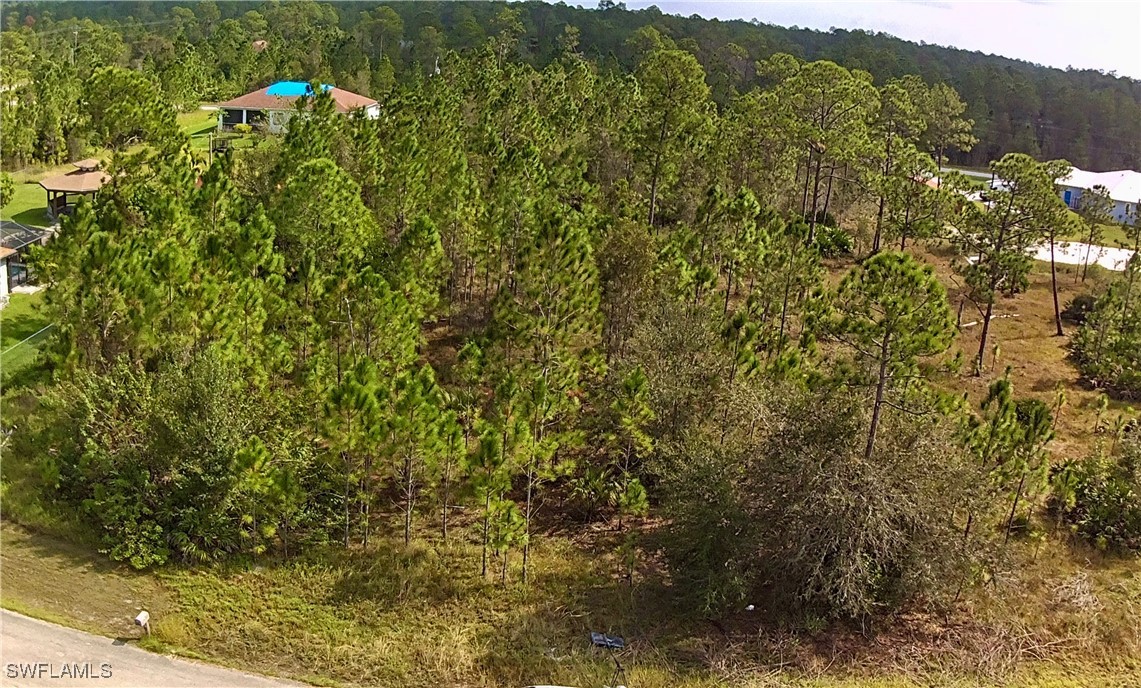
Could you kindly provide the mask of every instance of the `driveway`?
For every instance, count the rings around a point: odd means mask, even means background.
[[[0,614],[0,685],[7,687],[45,686],[53,688],[76,686],[169,688],[182,687],[209,688],[266,688],[304,685],[148,652],[123,641],[85,633],[3,610]]]

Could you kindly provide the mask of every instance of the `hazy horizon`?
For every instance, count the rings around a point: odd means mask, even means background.
[[[1044,2],[1040,0],[993,0],[988,2],[899,0],[815,2],[811,0],[800,2],[748,0],[627,0],[628,9],[643,9],[656,5],[663,13],[687,16],[696,14],[706,18],[756,20],[762,23],[826,31],[836,28],[888,33],[902,39],[1003,56],[1058,68],[1093,69],[1141,80],[1141,2],[1097,1]],[[597,3],[583,3],[583,7],[594,7]]]

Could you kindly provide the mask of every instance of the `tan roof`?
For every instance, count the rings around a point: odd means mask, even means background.
[[[15,250],[7,247],[0,246],[0,260],[1,260],[15,254],[16,252]]]
[[[97,191],[110,179],[109,175],[101,171],[88,171],[79,170],[65,174],[51,177],[38,182],[45,190],[70,193],[88,193]]]
[[[232,108],[252,110],[286,110],[294,107],[297,97],[272,96],[267,93],[269,86],[216,105],[221,108]],[[378,101],[346,90],[333,87],[330,92],[338,112],[347,113],[357,109],[375,105]]]
[[[102,165],[102,161],[96,158],[89,158],[71,163],[77,168],[83,170],[93,170],[97,169]]]

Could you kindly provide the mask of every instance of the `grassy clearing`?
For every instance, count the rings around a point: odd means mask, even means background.
[[[129,625],[135,609],[146,607],[156,620],[149,649],[190,655],[241,668],[331,685],[441,686],[519,686],[542,682],[591,687],[607,684],[613,667],[605,654],[588,647],[587,632],[604,630],[625,635],[631,646],[623,658],[630,685],[642,688],[701,688],[727,685],[853,688],[931,686],[1124,686],[1139,667],[1126,654],[1138,642],[1136,616],[1128,637],[1120,624],[1141,600],[1141,579],[1135,566],[1099,561],[1089,566],[1070,563],[1064,551],[1054,552],[1066,562],[1059,572],[1055,563],[1034,565],[1036,581],[1029,589],[1001,583],[1004,603],[972,598],[980,616],[1000,617],[989,628],[931,617],[898,620],[888,634],[863,636],[855,632],[813,636],[760,627],[746,617],[727,623],[723,631],[670,610],[660,584],[648,581],[633,590],[611,578],[611,558],[555,537],[542,540],[535,552],[535,575],[529,588],[482,580],[477,573],[478,553],[470,544],[455,543],[470,570],[458,570],[440,555],[440,545],[419,541],[408,551],[389,538],[368,552],[313,548],[292,561],[191,569],[171,568],[149,575],[133,573],[90,554],[91,550],[8,524],[0,528],[4,606],[109,636],[137,637]],[[1053,594],[1083,572],[1109,621],[1100,622],[1096,610]],[[1023,629],[1025,615],[1044,615],[1039,628]],[[1070,650],[1087,650],[1085,643],[1101,649],[1082,660]],[[1117,642],[1118,656],[1111,656],[1109,641]]]
[[[32,294],[11,294],[9,303],[0,313],[0,378],[6,382],[33,364],[39,352],[39,347],[46,339],[51,330],[43,331],[49,323],[39,310],[43,300],[43,292]]]
[[[1120,224],[1104,224],[1100,226],[1102,235],[1098,244],[1113,247],[1123,246],[1131,249],[1133,244],[1126,232],[1126,227]],[[1070,214],[1075,223],[1075,229],[1061,238],[1066,240],[1085,242],[1088,238],[1088,231],[1077,214],[1071,210]]]
[[[177,123],[185,134],[192,137],[204,134],[217,126],[218,116],[219,114],[217,110],[206,110],[196,109],[191,111],[177,114]]]
[[[46,193],[35,181],[28,179],[18,179],[14,177],[14,193],[12,201],[0,211],[0,219],[11,220],[27,225],[46,226],[48,222],[47,218]]]
[[[1088,454],[1101,442],[1110,441],[1105,433],[1096,431],[1098,391],[1082,384],[1078,369],[1067,359],[1069,336],[1075,327],[1065,322],[1066,336],[1056,337],[1049,263],[1035,262],[1029,277],[1029,290],[1012,298],[998,297],[989,334],[983,374],[974,378],[969,373],[979,345],[981,313],[967,297],[962,281],[950,266],[950,249],[941,248],[920,255],[933,265],[946,286],[952,306],[957,309],[961,303],[963,328],[955,343],[966,359],[963,374],[939,382],[947,389],[966,394],[976,404],[984,398],[989,384],[1009,366],[1017,395],[1035,397],[1052,406],[1058,383],[1066,391],[1067,401],[1058,418],[1055,440],[1050,445],[1055,459]],[[1058,265],[1059,302],[1063,308],[1075,296],[1085,293],[1100,294],[1116,274],[1093,265],[1085,284],[1080,281],[1081,266]],[[1119,413],[1135,414],[1126,403],[1111,400],[1109,408],[1101,422],[1108,423]],[[997,363],[993,356],[996,343],[1000,349]]]

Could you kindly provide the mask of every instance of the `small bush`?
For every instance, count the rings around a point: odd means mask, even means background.
[[[1104,388],[1124,397],[1134,397],[1141,394],[1141,289],[1131,286],[1128,273],[1125,279],[1112,285],[1106,293],[1098,299],[1071,341],[1070,355],[1081,371],[1084,378],[1096,386]],[[1132,279],[1137,280],[1137,272],[1141,270],[1141,260],[1132,260],[1130,269],[1134,274]]]
[[[1089,315],[1093,310],[1096,303],[1096,296],[1087,293],[1076,296],[1069,302],[1061,312],[1061,316],[1066,320],[1076,325],[1081,325],[1085,323]]]
[[[1125,441],[1121,454],[1115,457],[1097,456],[1084,459],[1067,461],[1053,473],[1050,507],[1058,519],[1072,526],[1079,536],[1099,549],[1141,552],[1141,440],[1132,438]]]
[[[833,258],[852,254],[853,249],[853,242],[851,236],[839,228],[828,226],[819,226],[817,230],[815,240],[818,249],[822,257]]]
[[[283,544],[283,530],[305,535],[306,525],[329,514],[305,500],[311,478],[323,483],[321,465],[306,446],[294,442],[277,424],[280,400],[252,389],[219,357],[208,350],[186,363],[161,365],[154,373],[123,362],[103,374],[82,371],[50,393],[45,405],[55,411],[54,421],[47,430],[57,451],[43,453],[39,467],[52,496],[71,505],[100,534],[105,554],[140,569],[177,559],[194,562],[220,558],[230,554],[257,554]]]

